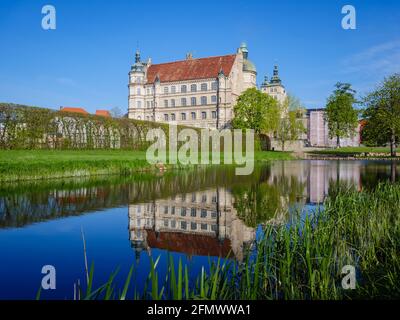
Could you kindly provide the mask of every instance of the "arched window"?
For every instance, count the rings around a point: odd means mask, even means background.
[[[191,105],[194,106],[197,104],[196,97],[192,97],[191,100]]]
[[[181,87],[181,91],[182,93],[186,93],[187,91],[187,86],[186,85],[182,85]]]

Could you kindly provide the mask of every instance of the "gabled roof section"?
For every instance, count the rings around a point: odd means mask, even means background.
[[[167,63],[150,65],[147,71],[147,83],[153,83],[158,75],[160,82],[169,82],[191,80],[199,79],[216,78],[221,70],[221,68],[225,75],[229,75],[235,60],[236,54],[229,55],[186,60]]]
[[[109,111],[107,110],[96,110],[96,115],[101,116],[107,117],[111,117],[111,115]]]
[[[76,107],[62,107],[61,106],[60,111],[68,112],[72,112],[84,114],[88,114],[88,113],[85,109]]]

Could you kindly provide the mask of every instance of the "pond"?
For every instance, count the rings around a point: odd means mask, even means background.
[[[340,181],[359,189],[372,187],[380,181],[396,179],[399,175],[396,163],[385,161],[347,161],[298,160],[294,161],[277,161],[257,166],[251,176],[236,176],[234,168],[227,166],[201,168],[165,173],[153,176],[143,174],[131,177],[99,177],[95,179],[52,180],[2,185],[0,189],[0,299],[34,299],[41,283],[43,265],[53,265],[56,270],[56,290],[42,290],[41,299],[73,299],[74,284],[78,279],[85,284],[85,276],[82,231],[85,237],[89,264],[93,261],[95,285],[104,284],[113,271],[120,267],[116,280],[122,285],[131,266],[134,266],[134,284],[140,292],[149,271],[150,257],[160,257],[159,268],[162,272],[170,255],[176,261],[180,260],[189,266],[189,276],[194,276],[213,259],[230,257],[240,261],[262,230],[262,226],[268,224],[280,225],[289,223],[294,215],[312,210],[320,205],[328,194],[331,187]]]

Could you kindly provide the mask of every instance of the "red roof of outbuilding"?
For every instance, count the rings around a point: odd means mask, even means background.
[[[234,53],[233,55],[229,55],[195,59],[189,59],[181,61],[159,64],[150,65],[147,71],[147,83],[153,83],[158,75],[160,82],[166,82],[213,78],[217,77],[222,67],[222,69],[225,75],[229,75],[235,60],[236,56]]]
[[[60,111],[68,112],[72,112],[84,114],[88,114],[88,113],[85,109],[81,108],[73,107],[62,107],[61,106]]]
[[[96,115],[101,116],[107,117],[111,117],[111,115],[109,111],[105,110],[96,110]]]

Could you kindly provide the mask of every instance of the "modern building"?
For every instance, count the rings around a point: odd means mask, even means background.
[[[328,123],[326,117],[326,112],[324,108],[319,108],[315,109],[308,109],[306,114],[307,124],[307,136],[308,144],[313,147],[336,147],[337,143],[336,138],[329,138],[329,134]],[[359,124],[356,129],[353,135],[349,137],[340,139],[340,147],[351,146],[359,146],[361,141],[360,136],[360,131],[361,125]]]
[[[136,52],[135,61],[129,73],[129,101],[128,118],[178,124],[206,128],[228,128],[233,117],[233,107],[241,93],[247,89],[256,87],[256,77],[257,73],[255,65],[248,58],[248,51],[246,43],[242,43],[235,54],[195,59],[191,54],[187,55],[185,60],[158,64],[152,64],[151,59],[146,62],[141,62],[140,51]]]

